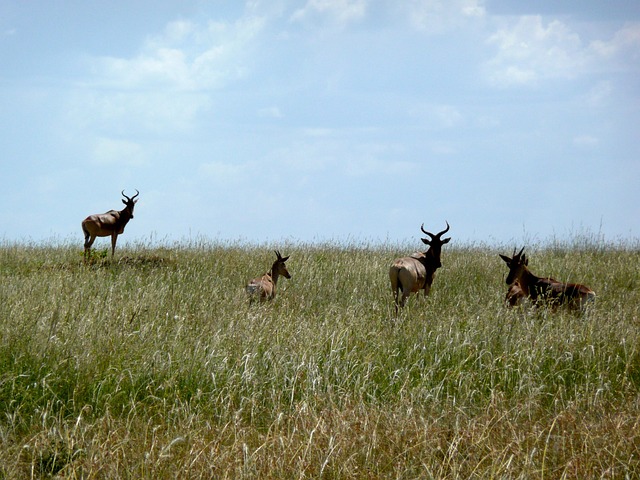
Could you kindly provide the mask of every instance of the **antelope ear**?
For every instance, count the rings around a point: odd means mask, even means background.
[[[127,202],[123,199],[121,200],[123,204],[127,205]]]
[[[449,243],[450,239],[451,241],[451,237],[449,237],[445,239],[442,242],[442,244],[446,244]]]
[[[512,258],[510,258],[504,255],[500,254],[499,255],[505,263],[509,266],[512,260]]]
[[[431,246],[430,240],[425,238],[421,238],[422,242],[427,245]]]
[[[291,257],[289,256],[282,258],[281,259],[282,262],[285,262]]]

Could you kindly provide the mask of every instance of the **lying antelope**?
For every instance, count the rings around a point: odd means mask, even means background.
[[[245,289],[250,296],[250,302],[252,302],[257,295],[261,301],[272,300],[276,295],[276,287],[279,276],[281,275],[290,280],[291,276],[285,264],[289,257],[282,257],[279,251],[274,251],[277,257],[271,267],[270,271],[259,277],[250,280]]]
[[[593,302],[596,296],[595,292],[585,285],[570,283],[563,283],[549,277],[544,278],[538,277],[528,270],[528,260],[523,252],[524,246],[517,255],[514,248],[513,258],[501,254],[499,255],[505,262],[509,268],[509,273],[505,282],[510,286],[507,295],[507,300],[510,306],[518,305],[526,298],[530,298],[534,305],[550,304],[554,309],[561,305],[566,305],[571,309],[583,311],[588,303]]]
[[[97,237],[111,236],[112,252],[112,258],[114,254],[118,235],[123,233],[126,225],[133,216],[134,207],[139,193],[136,189],[136,194],[131,198],[127,196],[122,192],[123,197],[122,201],[125,205],[124,209],[120,211],[112,210],[102,214],[97,214],[91,215],[84,219],[82,223],[82,228],[85,238],[84,249],[85,259],[89,258],[91,247]]]
[[[505,298],[505,302],[511,307],[519,306],[523,304],[527,297],[520,285],[517,281],[510,285]]]
[[[432,234],[424,229],[424,223],[421,227],[422,232],[430,237],[430,239],[422,238],[421,241],[430,247],[426,252],[422,253],[418,252],[406,257],[396,259],[390,268],[389,273],[392,290],[394,295],[395,309],[397,316],[399,307],[404,307],[407,299],[412,293],[417,293],[420,289],[424,290],[425,297],[429,294],[434,278],[436,270],[442,266],[441,261],[441,246],[451,241],[450,237],[441,240],[441,237],[444,233],[448,232],[450,227],[447,221],[446,229],[436,234]],[[402,297],[398,302],[399,290],[402,290]]]

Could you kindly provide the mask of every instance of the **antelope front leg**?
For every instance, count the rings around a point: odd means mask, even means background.
[[[115,248],[116,248],[117,237],[117,233],[113,233],[115,234],[112,234],[112,239],[111,237],[112,243],[112,257],[114,257]]]

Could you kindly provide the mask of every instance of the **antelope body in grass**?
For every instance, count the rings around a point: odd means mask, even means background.
[[[505,298],[505,302],[508,306],[513,307],[518,306],[523,304],[527,297],[519,283],[516,281],[510,285]]]
[[[272,300],[276,295],[276,287],[279,276],[283,276],[289,280],[291,276],[285,264],[289,257],[282,257],[279,251],[275,251],[276,259],[272,265],[270,271],[259,277],[250,280],[245,288],[250,297],[251,303],[257,296],[261,301]]]
[[[548,304],[555,309],[561,305],[565,305],[574,310],[584,311],[587,304],[594,301],[596,296],[595,292],[585,285],[573,283],[564,283],[549,277],[539,277],[533,274],[528,268],[528,262],[523,247],[518,254],[514,253],[512,258],[499,254],[509,268],[509,273],[505,282],[510,286],[507,295],[507,302],[513,306],[520,304],[525,298],[529,298],[536,306]]]
[[[421,227],[422,232],[430,237],[421,239],[424,244],[429,245],[429,249],[423,253],[415,253],[410,256],[396,259],[391,266],[389,271],[389,275],[394,298],[396,316],[398,313],[398,309],[404,306],[407,300],[412,293],[416,293],[423,289],[425,297],[429,294],[434,278],[436,270],[442,266],[441,261],[441,246],[451,241],[450,237],[443,239],[441,237],[444,233],[448,232],[450,227],[447,221],[446,229],[436,234],[432,234],[424,229],[424,223]],[[399,301],[399,293],[402,289],[402,295]]]
[[[84,219],[82,223],[82,228],[85,237],[84,250],[85,259],[89,257],[91,247],[94,242],[96,237],[102,237],[111,236],[112,254],[112,258],[114,254],[118,235],[123,233],[126,225],[133,217],[134,207],[139,193],[136,189],[136,194],[132,197],[127,197],[122,190],[122,201],[125,205],[124,209],[119,211],[115,210],[111,210],[102,214],[97,214],[91,215]]]

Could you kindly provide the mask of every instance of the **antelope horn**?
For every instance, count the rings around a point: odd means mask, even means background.
[[[447,227],[442,231],[437,234],[436,235],[437,238],[439,238],[444,234],[449,231],[450,227],[448,223],[448,221],[446,221],[446,223]]]
[[[424,222],[421,226],[421,231],[425,234],[431,237],[432,240],[436,238],[437,237],[433,234],[429,232],[424,229]]]
[[[278,260],[282,259],[282,257],[279,251],[276,250],[274,251],[276,255]]]
[[[440,237],[444,234],[449,231],[450,227],[447,221],[446,223],[447,227],[442,231],[436,234],[433,234],[429,232],[424,229],[424,224],[422,224],[421,229],[423,233],[430,236],[432,240],[437,239],[435,238],[440,239]]]
[[[136,194],[132,197],[128,197],[128,196],[124,194],[124,190],[121,192],[122,196],[126,198],[128,200],[126,201],[131,201],[135,199],[139,194],[139,192],[136,188]]]

